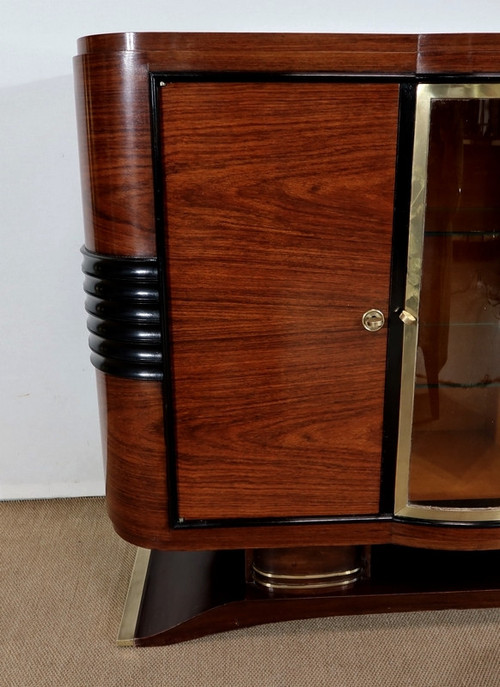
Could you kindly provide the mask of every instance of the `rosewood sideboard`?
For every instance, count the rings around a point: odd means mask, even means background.
[[[118,534],[139,548],[119,640],[120,644],[157,645],[253,624],[324,615],[496,605],[500,604],[500,35],[349,35],[128,33],[82,37],[74,63],[85,226],[83,261],[91,359],[97,371],[109,515]]]

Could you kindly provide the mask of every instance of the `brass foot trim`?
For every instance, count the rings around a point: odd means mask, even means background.
[[[352,569],[341,570],[328,573],[308,574],[281,574],[263,571],[253,564],[253,569],[256,574],[263,577],[281,580],[299,581],[314,580],[325,580],[329,584],[330,578],[348,577],[352,576],[359,572],[361,568],[357,567]]]
[[[354,584],[358,579],[362,568],[359,567],[327,573],[298,575],[288,574],[278,574],[266,572],[261,570],[254,565],[253,568],[253,581],[259,586],[272,590],[296,590],[331,589],[348,586]]]
[[[132,571],[118,635],[117,640],[117,646],[134,646],[135,633],[141,605],[151,552],[149,549],[138,548],[136,554],[135,560]]]

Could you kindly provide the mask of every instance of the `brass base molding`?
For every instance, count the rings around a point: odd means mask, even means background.
[[[317,547],[274,549],[261,549],[253,551],[252,560],[252,578],[256,585],[264,588],[271,593],[280,593],[315,592],[322,593],[344,587],[352,586],[361,576],[362,572],[361,553],[361,547]]]

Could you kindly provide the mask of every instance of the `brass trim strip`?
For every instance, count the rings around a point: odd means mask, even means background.
[[[409,502],[409,484],[415,376],[418,338],[418,316],[419,312],[426,201],[431,99],[500,98],[500,84],[477,83],[473,84],[419,84],[417,88],[416,113],[410,210],[407,276],[404,311],[409,317],[404,326],[398,437],[394,511],[396,516],[436,521],[459,522],[490,522],[500,520],[500,508],[495,507],[465,508],[421,505]]]
[[[253,571],[259,575],[267,578],[289,580],[299,580],[328,579],[348,576],[358,573],[361,569],[359,566],[353,569],[321,574],[307,574],[303,575],[281,574],[275,574],[262,571],[253,564]]]
[[[431,96],[428,83],[417,87],[416,113],[413,158],[407,267],[407,276],[404,311],[416,321],[404,326],[403,339],[399,423],[395,496],[395,513],[399,514],[408,502],[409,465],[410,461],[413,417],[414,385],[416,366],[418,331],[418,320],[422,267],[423,245],[427,182],[428,147],[430,126],[430,100]]]
[[[257,585],[270,589],[285,590],[301,590],[329,588],[339,588],[354,584],[358,579],[357,575],[352,577],[345,579],[320,583],[305,584],[292,584],[267,582],[263,580],[259,580],[258,578],[254,578]]]
[[[124,607],[117,640],[117,647],[134,646],[135,633],[137,625],[149,563],[151,552],[149,549],[138,548],[136,554]]]
[[[486,523],[500,521],[500,508],[496,507],[466,507],[468,508],[420,505],[417,503],[409,503],[395,513],[399,517],[416,518],[422,520],[453,522],[461,523],[468,522]]]

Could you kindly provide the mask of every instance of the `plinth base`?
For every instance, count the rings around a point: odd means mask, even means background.
[[[500,606],[500,552],[471,552],[427,551],[395,546],[373,546],[365,577],[349,587],[319,595],[292,596],[274,595],[248,581],[245,551],[169,552],[138,550],[118,640],[120,646],[158,646],[176,643],[215,633],[254,625],[300,619],[341,615],[431,610],[450,608],[483,608]]]

